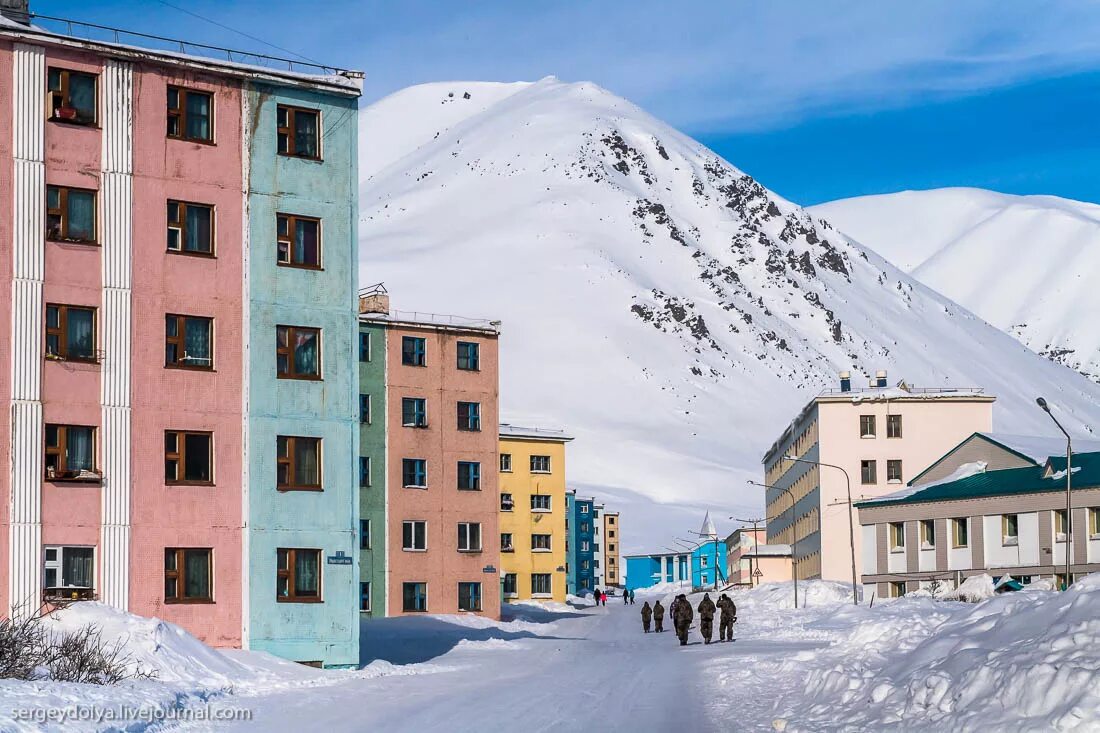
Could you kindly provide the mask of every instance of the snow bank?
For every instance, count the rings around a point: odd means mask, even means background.
[[[975,603],[994,597],[994,585],[992,577],[984,573],[967,578],[955,589],[944,594],[941,598],[946,601],[960,601]]]
[[[851,585],[830,581],[810,580],[798,583],[798,607],[803,608],[820,608],[852,603]],[[777,582],[762,584],[751,589],[730,591],[729,594],[739,606],[746,604],[762,608],[766,607],[788,609],[794,609],[794,590],[792,582]]]

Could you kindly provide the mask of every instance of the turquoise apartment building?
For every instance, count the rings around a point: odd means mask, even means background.
[[[244,646],[316,666],[347,667],[359,665],[360,492],[358,477],[360,427],[358,398],[360,373],[357,304],[357,85],[339,81],[297,88],[255,83],[246,90],[249,238],[246,248],[246,394],[250,395],[246,411],[245,549]]]

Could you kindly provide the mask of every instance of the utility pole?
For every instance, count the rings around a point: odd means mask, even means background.
[[[1072,466],[1072,441],[1069,434],[1054,416],[1045,398],[1040,397],[1035,400],[1039,407],[1046,412],[1059,429],[1065,436],[1067,441],[1066,454],[1067,461],[1066,470],[1066,502],[1065,537],[1066,569],[1065,590],[1072,582],[1071,566],[1072,550],[1071,540],[1072,526],[1072,505],[1071,492],[1073,467]]]
[[[753,557],[756,553],[755,548],[758,543],[758,525],[766,521],[762,518],[750,519],[730,518],[745,524],[751,524],[753,528],[753,535],[754,553],[749,556],[749,574],[751,579],[756,577],[753,571]],[[755,586],[754,581],[750,579],[750,588]],[[757,558],[757,570],[759,566],[759,561]]]

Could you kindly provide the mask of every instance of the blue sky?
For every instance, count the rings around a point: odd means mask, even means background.
[[[120,1],[30,0],[36,12],[278,55],[285,53],[196,16],[203,17],[312,59],[367,71],[366,103],[412,83],[443,80],[530,80],[553,74],[565,80],[591,80],[627,98],[700,140],[780,194],[803,205],[859,194],[944,186],[975,186],[1013,193],[1047,193],[1100,203],[1100,135],[1096,133],[1100,99],[1100,3],[1051,0],[923,0],[917,3],[888,0],[768,0],[623,1],[558,0],[538,4],[511,0],[405,0],[358,2],[167,0]]]

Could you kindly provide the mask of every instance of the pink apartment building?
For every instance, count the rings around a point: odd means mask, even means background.
[[[767,543],[789,545],[797,539],[796,558],[798,577],[852,582],[852,547],[849,537],[849,512],[855,525],[856,574],[860,575],[860,535],[855,510],[847,504],[847,475],[853,502],[894,492],[971,434],[991,430],[994,398],[980,389],[918,388],[904,384],[888,388],[885,372],[879,372],[867,388],[853,388],[846,372],[841,375],[841,389],[826,390],[808,403],[772,446],[763,459],[766,489]]]

